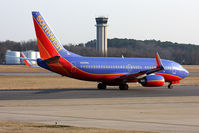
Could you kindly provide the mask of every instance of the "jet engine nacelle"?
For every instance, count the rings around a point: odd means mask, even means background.
[[[164,77],[163,77],[159,75],[147,75],[147,76],[139,80],[139,84],[140,83],[143,85],[141,86],[148,87],[156,87],[163,86],[165,82],[165,81]]]

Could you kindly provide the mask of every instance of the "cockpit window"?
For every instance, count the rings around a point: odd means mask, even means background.
[[[184,70],[184,69],[180,64],[176,63],[175,65],[175,69],[180,70]]]

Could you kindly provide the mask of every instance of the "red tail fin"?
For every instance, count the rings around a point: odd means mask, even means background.
[[[38,46],[40,53],[40,55],[43,60],[56,56],[66,56],[64,57],[71,56],[80,56],[78,55],[68,51],[59,43],[58,39],[57,39],[52,31],[44,19],[39,12],[34,12],[36,11],[32,12],[33,20],[35,28],[35,32],[36,32]]]
[[[35,28],[37,39],[38,46],[40,53],[42,59],[47,59],[55,56],[59,56],[62,51],[63,53],[64,48],[63,47],[59,42],[57,38],[55,36],[50,28],[39,12],[32,12],[33,18],[33,20]]]
[[[27,57],[22,53],[24,52],[19,53],[21,54],[21,57],[25,58],[23,60],[26,66],[32,66],[32,65],[29,61],[25,59]]]

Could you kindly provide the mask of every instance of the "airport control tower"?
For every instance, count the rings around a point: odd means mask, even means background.
[[[94,19],[96,19],[97,36],[96,45],[96,47],[98,52],[103,56],[107,56],[107,24],[108,18],[106,17],[98,17]]]

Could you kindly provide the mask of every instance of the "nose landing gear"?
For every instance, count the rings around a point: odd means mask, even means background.
[[[173,86],[171,81],[168,86],[168,89],[173,89]]]

